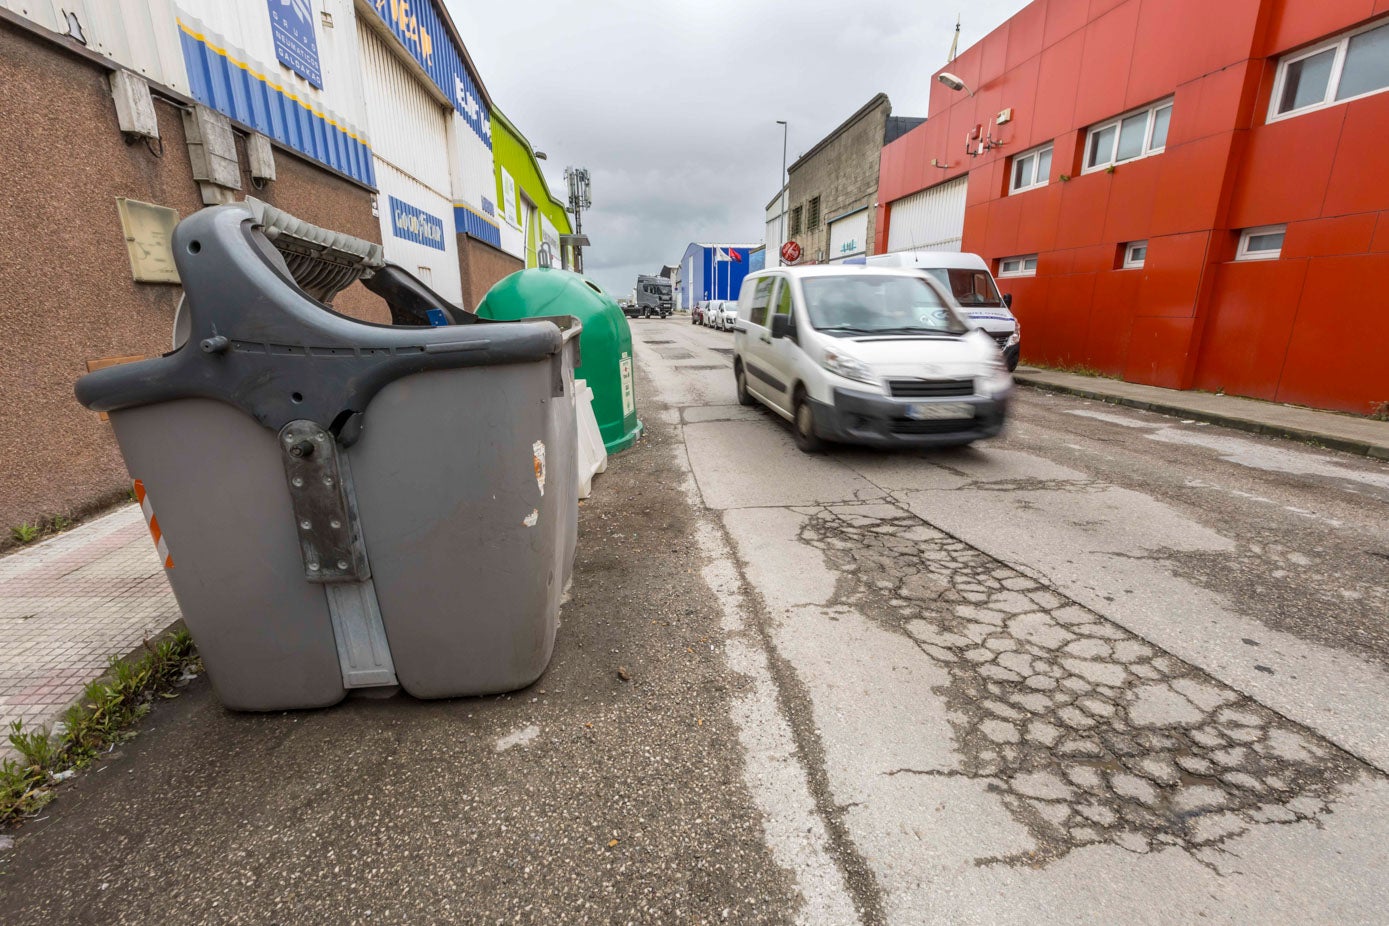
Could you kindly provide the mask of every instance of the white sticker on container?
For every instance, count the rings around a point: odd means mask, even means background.
[[[624,352],[620,361],[621,391],[624,418],[634,413],[635,406],[633,372],[631,356]]]
[[[533,445],[533,460],[535,476],[541,496],[544,496],[546,476],[546,450],[543,441],[535,441]]]

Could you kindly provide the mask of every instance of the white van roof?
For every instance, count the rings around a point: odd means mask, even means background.
[[[867,266],[911,268],[934,268],[951,269],[988,270],[988,266],[981,256],[973,253],[942,251],[902,251],[891,253],[866,257]]]

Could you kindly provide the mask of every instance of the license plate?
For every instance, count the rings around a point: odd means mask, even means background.
[[[973,405],[965,403],[918,403],[907,406],[906,413],[908,417],[914,420],[933,420],[973,418],[975,410]]]

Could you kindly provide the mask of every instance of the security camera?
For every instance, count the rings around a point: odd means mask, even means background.
[[[963,80],[954,74],[947,72],[942,72],[937,75],[937,80],[944,85],[954,91],[968,91],[972,97],[972,91],[969,91]]]

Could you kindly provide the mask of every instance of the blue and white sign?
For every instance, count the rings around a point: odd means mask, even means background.
[[[278,61],[306,80],[315,88],[322,89],[322,78],[314,22],[314,12],[311,0],[267,0],[268,4],[275,53]]]
[[[444,224],[442,219],[394,197],[390,196],[389,201],[391,212],[391,225],[393,233],[396,237],[442,251],[446,250]]]
[[[423,68],[435,84],[451,101],[464,120],[490,150],[491,146],[490,114],[483,101],[476,82],[465,65],[462,52],[455,44],[432,0],[371,0],[372,6],[394,35]]]

